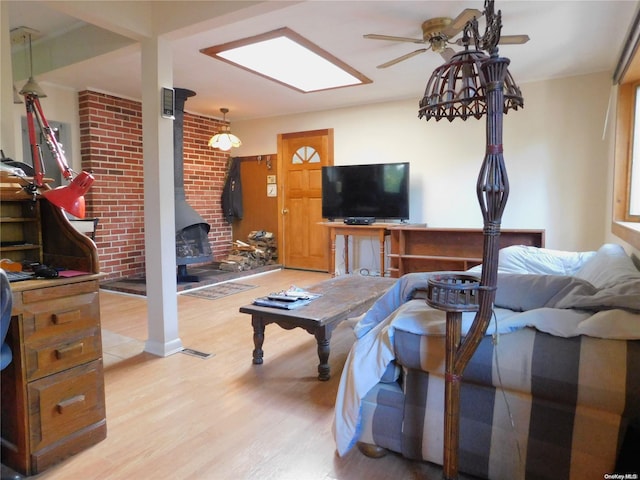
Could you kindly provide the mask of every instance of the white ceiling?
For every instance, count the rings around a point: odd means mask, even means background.
[[[430,73],[444,61],[438,54],[427,52],[386,69],[376,69],[377,65],[424,46],[407,43],[363,39],[363,34],[372,33],[421,38],[421,23],[426,19],[442,16],[454,17],[465,8],[483,9],[483,1],[339,1],[321,0],[296,2],[186,1],[168,2],[109,2],[7,1],[10,28],[26,26],[40,31],[44,37],[33,41],[34,51],[48,42],[90,24],[124,35],[130,44],[107,53],[92,57],[91,51],[100,49],[90,37],[74,43],[75,55],[91,58],[58,68],[55,58],[42,59],[51,68],[48,72],[34,65],[36,79],[45,89],[49,83],[81,90],[93,89],[135,99],[141,99],[140,47],[136,40],[150,24],[149,18],[162,18],[161,26],[173,48],[174,86],[193,90],[198,94],[188,100],[187,110],[220,118],[219,108],[228,107],[230,121],[336,108],[398,99],[421,98]],[[526,45],[501,46],[500,54],[511,59],[511,72],[518,83],[604,71],[613,71],[639,2],[606,0],[542,1],[497,0],[495,6],[502,11],[503,35],[528,34],[531,39]],[[374,81],[368,85],[304,94],[206,56],[198,51],[203,48],[263,33],[286,25]],[[16,51],[15,58],[24,58],[24,52]],[[15,76],[18,89],[24,80]],[[96,7],[81,9],[82,4],[92,4]],[[106,15],[100,10],[106,6]]]

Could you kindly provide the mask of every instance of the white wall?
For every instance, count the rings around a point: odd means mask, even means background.
[[[608,170],[611,139],[602,139],[611,82],[609,73],[595,74],[521,85],[525,102],[524,110],[510,111],[504,118],[504,153],[511,190],[502,224],[502,228],[542,228],[546,230],[546,247],[567,250],[595,250],[605,241],[607,221]],[[277,134],[321,128],[333,128],[335,137],[335,164],[348,164],[411,161],[411,221],[435,227],[482,227],[482,219],[475,191],[475,186],[485,147],[485,120],[425,122],[417,117],[419,91],[416,99],[298,115],[233,122],[233,130],[244,142],[237,155],[251,155],[277,151]],[[375,269],[376,265],[365,262],[359,266]],[[361,247],[363,257],[371,247]]]

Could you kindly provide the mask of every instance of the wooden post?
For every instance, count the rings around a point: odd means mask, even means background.
[[[446,479],[457,479],[458,467],[459,433],[460,377],[455,371],[455,357],[460,344],[462,312],[447,312],[446,331],[445,383],[445,402],[444,435],[443,470]]]

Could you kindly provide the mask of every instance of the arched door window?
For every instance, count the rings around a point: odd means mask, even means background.
[[[318,153],[313,147],[309,146],[304,146],[297,149],[295,153],[293,154],[291,162],[294,164],[311,163],[318,163],[321,161]]]

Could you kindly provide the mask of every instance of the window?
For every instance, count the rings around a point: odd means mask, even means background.
[[[632,138],[632,149],[631,162],[629,170],[629,190],[628,199],[629,197],[627,212],[629,218],[636,221],[640,220],[640,85],[636,84],[634,88],[634,108]]]
[[[614,83],[618,84],[618,92],[615,149],[613,214],[612,233],[619,237],[636,248],[640,248],[640,53],[637,48],[640,44],[640,15],[637,15],[631,27],[629,35],[613,78]]]
[[[298,149],[294,154],[292,158],[292,164],[313,163],[320,163],[320,158],[319,154],[312,146],[303,146]]]

